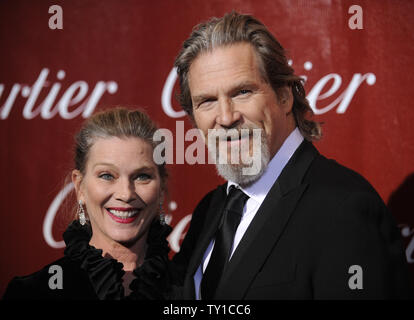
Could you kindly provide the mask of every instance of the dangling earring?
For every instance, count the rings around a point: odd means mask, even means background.
[[[160,209],[159,213],[160,211],[159,216],[160,224],[162,225],[166,225],[167,223],[166,224],[165,213],[163,211],[162,202],[160,202]]]
[[[83,208],[82,201],[83,200],[79,200],[78,205],[79,203],[78,209],[78,213],[77,211],[78,215],[80,224],[83,226],[85,225],[86,221],[85,213]]]

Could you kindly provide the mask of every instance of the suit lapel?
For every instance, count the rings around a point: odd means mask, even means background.
[[[194,298],[195,293],[193,277],[201,263],[206,250],[217,230],[221,219],[225,203],[227,182],[226,184],[219,186],[217,190],[214,193],[209,206],[206,212],[206,218],[202,230],[200,230],[201,234],[188,265],[187,273],[185,281],[185,296],[188,298]]]
[[[311,143],[304,141],[294,154],[269,192],[255,216],[234,253],[229,263],[217,290],[216,299],[242,299],[253,280],[280,238],[297,204],[308,185],[302,182],[304,176],[312,161],[318,153]]]

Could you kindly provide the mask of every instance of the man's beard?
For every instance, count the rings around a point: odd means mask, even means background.
[[[220,152],[228,152],[226,147],[224,150],[217,147],[217,143],[216,139],[208,139],[208,151],[211,158],[215,160],[217,172],[220,176],[227,180],[233,181],[243,187],[249,186],[260,178],[266,169],[270,159],[270,154],[269,147],[267,143],[265,135],[262,129],[257,127],[241,126],[237,128],[228,130],[222,130],[222,134],[218,134],[218,138],[225,142],[229,137],[234,138],[241,137],[249,135],[248,141],[242,141],[239,146],[239,149],[231,150],[233,153],[228,160],[227,156],[224,162],[220,160]],[[248,151],[248,160],[252,160],[246,163],[246,153],[242,154],[243,151]],[[238,161],[233,161],[233,154]],[[243,143],[248,145],[241,146]],[[232,134],[228,133],[232,130]]]

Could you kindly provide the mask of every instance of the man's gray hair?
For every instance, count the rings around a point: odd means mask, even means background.
[[[260,71],[264,80],[270,84],[278,97],[281,89],[287,86],[291,88],[294,100],[292,110],[298,128],[307,140],[318,140],[321,136],[321,127],[319,123],[310,119],[313,112],[306,98],[305,91],[303,85],[303,79],[295,75],[293,69],[288,63],[284,49],[264,25],[252,16],[237,13],[233,11],[220,18],[213,18],[196,26],[188,39],[184,41],[183,46],[175,61],[175,65],[178,73],[181,92],[178,97],[181,105],[188,115],[193,119],[193,109],[188,80],[189,69],[193,61],[203,52],[211,52],[214,48],[242,42],[249,43],[253,46],[258,57]]]

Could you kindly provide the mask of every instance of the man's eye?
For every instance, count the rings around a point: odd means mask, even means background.
[[[247,94],[251,92],[251,90],[243,89],[239,91],[239,94],[243,95]]]
[[[151,179],[152,177],[148,174],[143,174],[145,173],[137,175],[137,178],[136,176],[135,180],[142,181],[146,181]]]
[[[101,178],[105,180],[112,180],[113,178],[114,177],[110,174],[106,173],[99,175],[99,178]]]
[[[202,101],[198,104],[197,108],[198,107],[205,107],[209,105],[213,102],[214,102],[214,99],[206,99]]]
[[[197,107],[198,108],[202,107],[204,105],[209,101],[207,100],[200,102]]]

